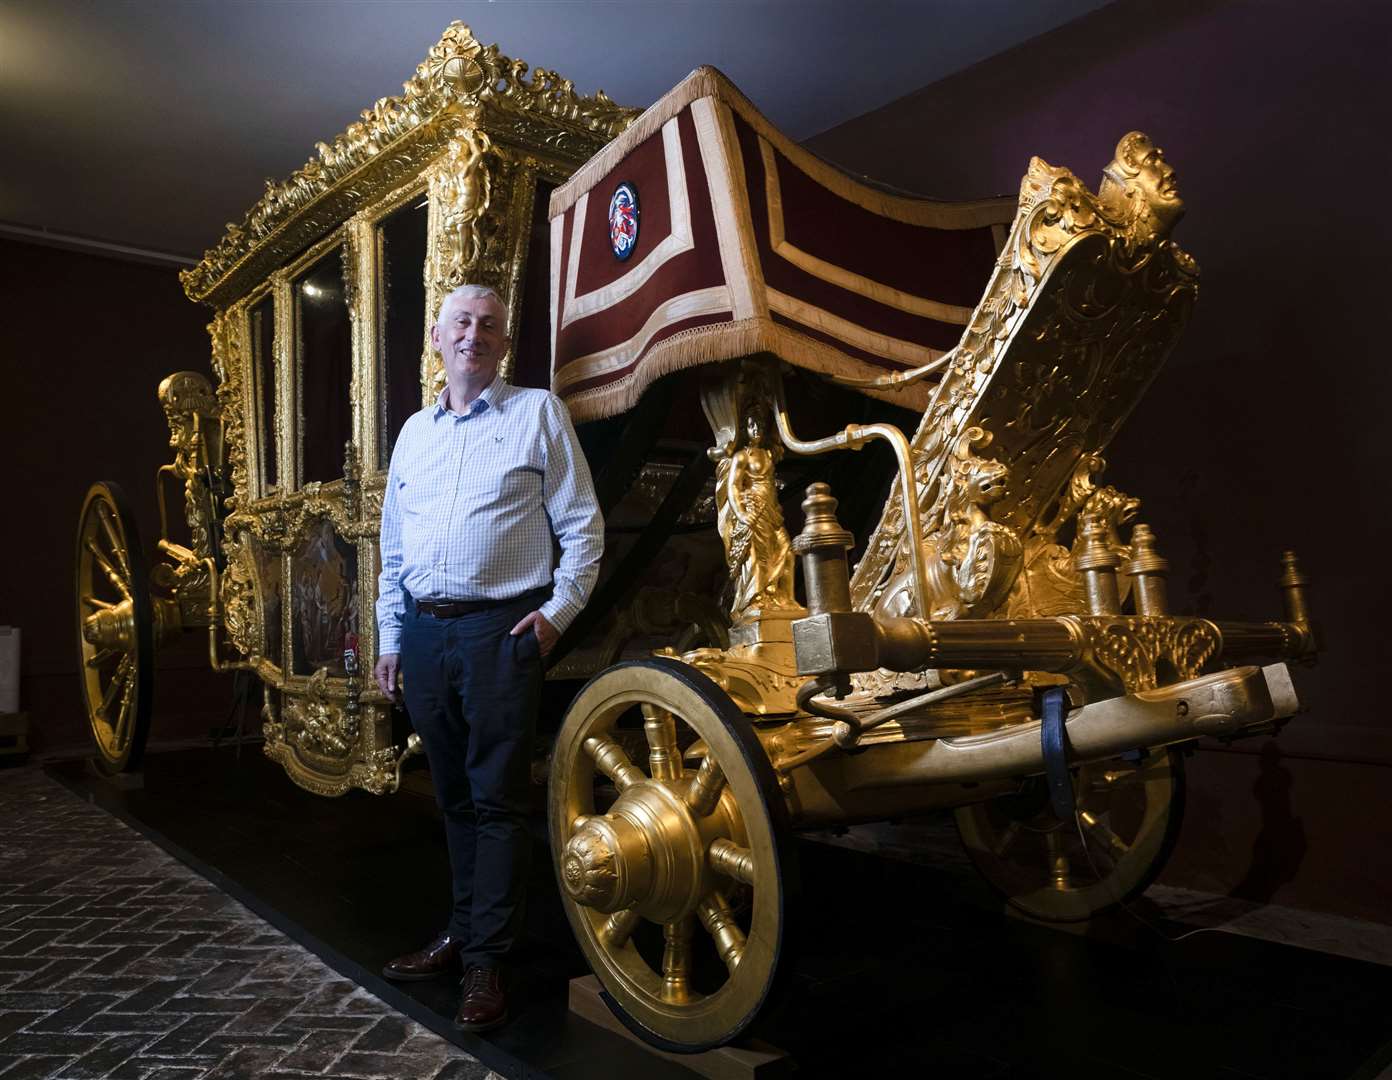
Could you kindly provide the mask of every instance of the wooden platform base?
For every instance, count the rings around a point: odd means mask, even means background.
[[[140,790],[144,788],[144,775],[143,771],[108,774],[99,769],[93,758],[87,758],[85,762],[86,770],[89,775],[120,791]]]
[[[784,1051],[755,1039],[742,1040],[736,1044],[697,1054],[671,1054],[649,1046],[631,1032],[612,1012],[601,996],[602,989],[596,977],[592,975],[570,980],[569,985],[569,1010],[595,1024],[622,1036],[654,1056],[681,1066],[712,1080],[764,1080],[791,1075],[796,1067],[794,1059]]]

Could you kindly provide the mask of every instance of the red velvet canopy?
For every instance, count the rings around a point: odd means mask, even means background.
[[[863,378],[919,367],[956,345],[983,290],[1017,205],[1013,198],[954,204],[891,194],[849,178],[782,136],[719,71],[705,66],[693,72],[552,195],[551,280],[552,386],[579,421],[613,415],[631,407],[651,380],[672,370],[768,351],[797,366]],[[630,194],[637,203],[637,238],[629,249],[611,239],[611,219],[623,233]],[[896,403],[921,409],[928,387],[922,384],[893,395]]]

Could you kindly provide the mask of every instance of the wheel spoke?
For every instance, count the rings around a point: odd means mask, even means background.
[[[124,688],[124,684],[128,681],[131,662],[129,656],[124,656],[118,665],[106,690],[103,694],[100,710],[104,718],[116,697],[117,692]]]
[[[692,779],[686,793],[685,798],[688,805],[696,816],[707,816],[714,811],[727,782],[722,769],[708,753],[702,760],[700,767]]]
[[[109,648],[101,648],[85,661],[85,666],[90,669],[94,669],[98,668],[113,657],[117,655],[115,651]]]
[[[754,885],[755,865],[750,850],[739,846],[724,838],[719,838],[712,842],[708,851],[708,862],[712,869],[744,884]]]
[[[694,927],[691,917],[687,916],[682,919],[664,924],[663,978],[661,992],[662,1000],[669,1003],[680,1004],[688,1003],[694,997],[688,983],[691,963],[691,939]]]
[[[1101,773],[1090,786],[1093,791],[1102,792],[1113,792],[1122,787],[1127,787],[1162,778],[1169,773],[1168,760],[1162,759],[1136,767],[1109,769]]]
[[[125,581],[112,566],[96,545],[93,538],[87,537],[86,546],[113,585],[121,594],[124,599],[131,599],[131,594],[129,588]]]
[[[599,938],[611,948],[620,948],[625,944],[640,921],[640,916],[636,908],[628,908],[609,915],[599,931]]]
[[[618,744],[603,736],[592,736],[584,740],[583,746],[594,762],[597,768],[612,781],[620,792],[646,778],[644,773],[632,764],[624,751]]]
[[[1080,818],[1087,830],[1107,845],[1117,856],[1124,856],[1130,849],[1128,844],[1121,840],[1121,838],[1091,812],[1085,810],[1080,813]]]
[[[1016,839],[1021,829],[1021,822],[1017,820],[1012,820],[1001,834],[997,842],[992,848],[992,852],[997,858],[1001,858]]]
[[[1052,887],[1058,891],[1068,891],[1071,887],[1071,868],[1068,856],[1062,846],[1057,829],[1049,829],[1044,835],[1050,876]]]
[[[645,703],[641,708],[644,719],[644,733],[649,746],[650,775],[656,780],[678,780],[682,775],[683,768],[676,738],[675,719],[670,711]]]
[[[115,604],[105,601],[93,595],[84,595],[82,598],[83,603],[96,610],[109,610],[115,607]]]
[[[125,576],[129,578],[131,573],[124,546],[120,541],[110,517],[110,512],[105,505],[99,504],[98,516],[110,546],[111,551],[120,564]]]
[[[746,941],[745,935],[737,924],[727,901],[722,893],[714,892],[698,906],[697,913],[703,927],[712,936],[719,956],[732,974],[742,958]]]
[[[127,680],[122,697],[117,722],[114,726],[113,747],[118,752],[123,748],[126,742],[130,719],[133,711],[133,704],[130,684]]]

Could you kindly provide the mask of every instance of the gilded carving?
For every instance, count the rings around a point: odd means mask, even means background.
[[[421,170],[461,129],[461,116],[481,111],[519,143],[585,160],[635,119],[639,111],[620,107],[601,92],[589,98],[576,94],[572,83],[540,68],[528,79],[528,64],[503,56],[495,46],[482,46],[462,22],[452,23],[403,87],[402,95],[382,98],[329,143],[316,143],[316,155],[284,182],[267,181],[265,193],[239,224],[229,223],[222,241],[206,253],[200,264],[180,275],[190,299],[218,303],[234,276],[244,272],[255,278],[346,217],[357,206],[390,190]]]
[[[796,694],[807,678],[798,674],[791,642],[736,643],[729,649],[703,648],[679,654],[673,649],[656,650],[654,655],[672,656],[700,670],[725,691],[739,708],[748,715],[764,717],[793,714],[797,710]]]
[[[290,745],[316,753],[337,757],[346,755],[356,748],[360,731],[359,719],[336,702],[328,690],[328,669],[320,668],[309,678],[302,695],[287,696],[283,711],[284,740]]]
[[[257,594],[257,569],[254,556],[245,533],[238,535],[229,535],[224,542],[226,568],[221,577],[221,607],[224,629],[232,645],[247,658],[255,659],[260,656],[264,639],[264,613]]]
[[[212,387],[204,376],[196,372],[184,371],[168,376],[159,384],[158,397],[171,432],[169,445],[175,452],[172,472],[184,481],[185,515],[190,531],[190,550],[200,561],[213,553],[212,532],[215,526],[215,513],[208,481],[210,459],[220,447],[221,439],[219,406]]]
[[[1173,669],[1169,679],[1189,680],[1197,677],[1222,648],[1222,634],[1212,622],[1200,619],[1121,617],[1114,618],[1083,616],[1075,620],[1088,642],[1090,658],[1094,665],[1117,680],[1128,693],[1155,689],[1160,680],[1161,664],[1167,664]]]
[[[491,176],[485,160],[492,149],[492,141],[485,132],[472,128],[449,142],[445,155],[429,180],[430,193],[440,215],[430,273],[437,294],[440,298],[465,281],[478,264],[482,247],[477,225],[491,203]]]
[[[975,453],[991,443],[991,434],[980,427],[971,427],[959,437],[953,449],[935,503],[923,509],[925,559],[930,594],[925,605],[928,617],[936,620],[977,617],[993,611],[1008,594],[1021,568],[1022,544],[1014,530],[990,520],[989,507],[1005,495],[1009,469],[1002,463]],[[885,586],[877,611],[896,617],[913,613],[912,576],[906,571]],[[920,497],[929,488],[920,485]]]
[[[717,483],[718,499],[717,521],[734,573],[734,593],[731,609],[733,622],[744,623],[767,611],[796,607],[793,597],[793,561],[790,539],[784,526],[775,475],[782,448],[769,440],[770,420],[754,411],[747,416],[745,444],[719,462]]]
[[[995,458],[1010,469],[1011,484],[992,510],[991,519],[1029,542],[1022,558],[1030,567],[1059,561],[1036,526],[1063,496],[1079,465],[1100,454],[1160,366],[1187,319],[1197,288],[1195,263],[1167,238],[1182,209],[1172,172],[1146,138],[1134,132],[1121,140],[1096,197],[1070,172],[1034,159],[1022,184],[1019,212],[988,287],[932,396],[912,441],[920,490],[929,501],[950,470],[953,450],[966,430],[990,420]],[[902,506],[897,491],[890,498],[852,579],[852,600],[858,610],[873,608],[905,569]]]
[[[1004,610],[1008,618],[1034,617],[1087,612],[1086,588],[1074,562],[1081,548],[1085,522],[1096,519],[1104,525],[1106,546],[1123,561],[1131,557],[1131,546],[1122,541],[1119,529],[1135,520],[1141,502],[1111,486],[1097,486],[1096,479],[1106,467],[1103,457],[1093,453],[1080,460],[1054,514],[1036,525],[1024,545],[1024,566]],[[1060,531],[1075,519],[1077,528],[1071,550],[1056,542]],[[1123,575],[1118,578],[1119,598],[1124,602],[1130,590],[1130,578]]]
[[[221,423],[224,452],[231,479],[231,491],[225,501],[226,508],[234,512],[248,504],[250,498],[247,463],[247,445],[245,432],[243,394],[246,375],[245,358],[248,354],[243,342],[241,313],[226,311],[218,314],[208,328],[212,344],[211,365],[218,382],[216,396]]]
[[[732,592],[731,621],[736,627],[759,621],[764,615],[799,610],[793,595],[794,565],[790,539],[784,524],[775,472],[784,448],[774,439],[770,405],[774,397],[768,369],[764,365],[746,364],[709,381],[703,389],[702,403],[715,435],[715,445],[707,452],[716,464],[716,517],[729,568]]]

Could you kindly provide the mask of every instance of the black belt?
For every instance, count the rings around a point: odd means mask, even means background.
[[[528,599],[543,600],[552,591],[548,588],[544,587],[515,597],[506,599],[450,600],[414,600],[416,614],[438,618],[456,618],[470,614],[511,605]]]

